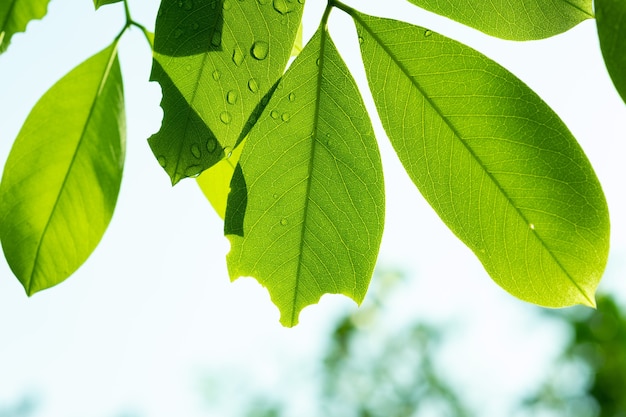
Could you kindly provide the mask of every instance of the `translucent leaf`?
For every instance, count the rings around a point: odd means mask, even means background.
[[[94,0],[94,4],[96,9],[97,9],[104,5],[117,3],[123,1],[121,0]]]
[[[299,312],[307,305],[316,303],[324,293],[342,293],[360,303],[365,294],[372,274],[382,235],[384,211],[384,191],[380,157],[371,124],[355,84],[326,31],[320,29],[299,55],[282,79],[262,116],[251,131],[232,180],[225,221],[225,231],[231,243],[231,250],[227,257],[229,273],[233,280],[241,276],[253,276],[268,289],[273,302],[279,307],[282,325],[289,326],[297,325]]]
[[[29,295],[59,283],[73,273],[88,257],[98,244],[110,220],[116,203],[122,175],[125,147],[125,124],[122,80],[116,50],[114,44],[79,65],[54,85],[35,105],[20,131],[7,160],[0,186],[0,239],[9,265]]]
[[[478,1],[456,0],[408,0],[412,3],[433,12],[477,29],[485,33],[499,38],[513,40],[526,40],[546,38],[566,31],[583,21],[593,17],[592,0],[534,0]]]
[[[197,178],[197,182],[203,193],[219,216],[224,220],[228,195],[230,189],[230,183],[236,166],[239,160],[245,141],[245,139],[228,157],[222,160],[205,171]]]
[[[0,3],[0,53],[4,52],[9,46],[12,36],[16,33],[25,31],[27,25],[31,20],[40,19],[44,17],[47,11],[48,4],[50,0],[2,0]]]
[[[163,91],[162,107],[164,112],[162,129],[148,140],[155,155],[170,177],[173,184],[186,177],[193,177],[216,163],[224,157],[224,148],[233,148],[242,140],[260,112],[263,100],[284,70],[290,55],[301,19],[303,4],[294,0],[262,0],[258,1],[210,0],[203,2],[188,0],[163,0],[156,21],[153,69],[151,79],[160,83]]]
[[[595,7],[597,23],[597,27],[601,49],[606,66],[614,84],[622,98],[626,103],[626,3],[622,0],[596,0]]]
[[[558,307],[578,303],[593,305],[595,289],[606,265],[609,245],[609,218],[605,198],[592,168],[582,150],[564,124],[544,102],[522,82],[497,64],[470,48],[425,29],[396,21],[374,18],[354,12],[368,80],[383,124],[406,170],[423,195],[447,225],[477,256],[493,279],[502,287],[517,297],[543,306]]]

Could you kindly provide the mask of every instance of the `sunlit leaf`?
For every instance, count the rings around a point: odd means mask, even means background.
[[[44,17],[47,11],[48,4],[50,0],[2,0],[0,3],[0,53],[4,52],[9,46],[12,36],[16,33],[25,31],[27,25],[31,20],[40,19]]]
[[[592,0],[533,0],[479,1],[457,0],[407,0],[412,3],[432,12],[442,15],[493,36],[505,39],[516,40],[525,40],[546,38],[566,31],[583,21],[593,17]]]
[[[513,295],[540,305],[556,307],[578,303],[593,305],[595,289],[606,265],[609,245],[609,220],[606,202],[599,183],[589,162],[578,144],[564,124],[544,102],[523,83],[497,64],[470,48],[425,29],[399,22],[354,13],[368,80],[383,124],[406,170],[423,195],[451,230],[471,248],[494,280]]]
[[[301,19],[303,5],[295,0],[263,0],[259,1],[213,0],[202,2],[187,0],[163,0],[156,21],[154,62],[151,79],[160,83],[163,91],[162,105],[164,116],[161,130],[150,138],[149,143],[155,155],[170,177],[173,184],[183,178],[197,175],[223,158],[225,148],[233,149],[243,138],[258,116],[262,100],[282,74],[290,55]]]
[[[205,171],[196,179],[203,193],[219,216],[224,220],[228,195],[230,189],[230,183],[236,166],[239,160],[242,151],[245,144],[245,139],[228,157],[222,160]]]
[[[253,276],[268,289],[272,300],[279,308],[283,326],[297,325],[299,312],[307,305],[316,303],[324,293],[342,293],[359,302],[363,299],[372,274],[382,235],[384,210],[384,190],[380,157],[371,124],[355,84],[326,31],[321,29],[307,45],[284,76],[261,118],[251,131],[233,178],[226,214],[225,231],[231,243],[231,250],[227,257],[230,277]]]
[[[606,66],[613,82],[622,99],[626,102],[626,2],[623,0],[596,0],[595,7],[597,23],[597,27],[601,49]]]
[[[0,240],[9,265],[29,295],[62,282],[85,261],[98,244],[110,220],[116,203],[122,174],[125,149],[125,119],[122,81],[115,43],[82,63],[54,85],[35,105],[19,133],[7,160],[0,186]]]
[[[104,5],[116,3],[123,1],[121,0],[94,0],[94,4],[96,9]]]

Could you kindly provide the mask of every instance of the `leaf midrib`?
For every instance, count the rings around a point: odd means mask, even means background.
[[[91,119],[109,74],[114,61],[117,55],[117,47],[118,37],[112,47],[111,54],[104,70],[93,101],[87,116],[75,151],[69,164],[62,183],[41,235],[35,253],[27,290],[28,294],[32,296],[32,289],[35,273],[37,269],[38,261],[43,241],[52,220],[54,216],[61,197],[64,193],[65,187],[77,157],[83,144],[87,128]]]
[[[377,35],[354,10],[350,9],[345,11],[362,26],[365,28],[370,35],[391,59],[394,63],[405,75],[428,103],[442,119],[444,123],[448,126],[454,135],[476,162],[482,167],[484,172],[518,214],[525,224],[530,223],[523,214],[497,180],[486,168],[479,157],[475,153],[461,138],[460,134],[455,127],[425,92],[419,83],[410,74],[406,68],[395,56],[392,52],[382,41]],[[569,272],[554,255],[544,241],[537,232],[533,232],[534,236],[550,255],[553,260],[584,297],[591,305],[595,304],[589,298],[586,293],[574,279]]]

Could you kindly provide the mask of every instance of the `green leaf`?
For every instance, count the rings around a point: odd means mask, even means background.
[[[226,213],[225,231],[231,243],[231,252],[226,256],[231,280],[244,276],[253,276],[268,289],[272,300],[280,309],[282,325],[294,326],[303,307],[317,302],[324,293],[342,293],[361,303],[367,290],[379,248],[384,222],[384,189],[380,157],[371,124],[355,84],[326,31],[320,29],[285,74],[261,118],[251,131],[232,180]]]
[[[626,102],[626,3],[622,0],[596,0],[595,5],[597,23],[597,27],[601,49],[607,69],[616,88],[624,101]]]
[[[517,40],[543,39],[566,31],[583,21],[593,17],[592,0],[536,0],[530,1],[524,0],[490,1],[444,0],[408,0],[412,3],[420,7],[477,29],[489,35],[504,39]]]
[[[493,279],[502,287],[517,297],[543,306],[558,307],[578,303],[594,305],[594,292],[606,264],[609,246],[609,220],[606,201],[593,169],[577,142],[556,114],[526,85],[499,65],[466,46],[425,29],[396,21],[370,17],[352,11],[360,38],[366,73],[381,120],[404,167],[423,195],[447,225],[477,256]]]
[[[47,12],[48,4],[50,0],[2,0],[0,3],[0,53],[4,52],[9,46],[12,36],[16,33],[25,31],[28,23],[32,20],[43,18]]]
[[[228,194],[229,194],[231,180],[236,166],[239,160],[245,141],[245,139],[238,147],[234,149],[230,155],[202,173],[196,180],[203,193],[219,216],[224,219],[226,210]]]
[[[162,106],[164,113],[162,129],[148,140],[155,155],[170,177],[173,184],[186,177],[193,177],[225,157],[224,148],[233,149],[244,137],[256,120],[262,106],[261,102],[284,71],[300,24],[303,6],[296,0],[263,0],[257,1],[209,0],[205,2],[193,2],[189,0],[163,0],[156,21],[155,50],[151,80],[160,82],[163,93]]]
[[[97,9],[104,5],[117,3],[123,1],[121,0],[94,0],[94,5],[96,9]]]
[[[123,87],[115,43],[82,63],[65,76],[46,92],[32,110],[18,135],[7,160],[0,186],[0,238],[7,261],[29,295],[62,282],[85,261],[98,244],[111,218],[117,199],[123,168],[125,148],[125,125]]]

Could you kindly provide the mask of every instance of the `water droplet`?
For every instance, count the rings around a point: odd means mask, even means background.
[[[424,31],[424,36],[427,37],[431,36],[433,32],[430,30],[428,29]]]
[[[294,101],[296,96],[295,93],[294,94],[293,92],[289,94],[289,101],[293,102]]]
[[[269,3],[269,0],[258,0],[258,3],[262,5],[265,5]]]
[[[211,44],[216,47],[220,46],[221,44],[221,34],[219,31],[215,31],[212,36],[211,39]]]
[[[228,103],[232,105],[236,104],[238,98],[238,94],[237,91],[233,90],[230,90],[227,94],[226,99]]]
[[[190,72],[192,68],[191,65],[186,65],[185,68],[185,70],[189,72],[189,70]]]
[[[199,28],[199,24],[197,23],[193,23],[192,27],[195,31],[196,30]]]
[[[301,4],[304,4],[305,2],[305,0],[299,0],[297,1]]]
[[[225,0],[223,4],[223,9],[226,10],[230,10],[232,8],[232,4],[231,3],[229,0]]]
[[[276,199],[278,199],[278,194],[273,194],[273,198]]]
[[[183,34],[183,30],[179,28],[174,31],[174,38],[178,39]]]
[[[278,119],[280,115],[277,110],[273,110],[270,112],[270,116],[274,119]]]
[[[251,92],[255,93],[259,90],[259,86],[257,81],[255,78],[251,78],[248,82],[248,87]]]
[[[202,167],[199,165],[190,165],[192,166],[188,166],[185,170],[185,176],[188,177],[195,177],[199,176],[202,171]]]
[[[266,58],[268,54],[269,50],[269,45],[267,42],[263,41],[258,41],[253,44],[251,51],[252,56],[258,60],[262,60]]]
[[[318,57],[316,60],[316,65],[319,66],[320,64],[320,60]]]
[[[236,64],[234,65],[240,66],[243,62],[245,56],[241,49],[237,46],[233,51],[232,57],[232,61]]]
[[[164,156],[160,156],[156,158],[160,166],[164,168],[166,167],[166,159]]]
[[[216,81],[218,81],[219,80],[221,76],[220,72],[216,69],[212,74],[213,79]]]
[[[284,122],[288,122],[290,119],[290,114],[288,113],[283,113],[281,117],[281,118]]]
[[[532,223],[530,223],[529,226],[531,230],[535,230],[535,225]]]
[[[359,44],[363,44],[364,42],[364,38],[360,36],[358,38]]]
[[[280,221],[280,223],[283,227],[284,226],[288,225],[288,220],[286,218],[282,218]]]
[[[225,158],[230,158],[232,155],[232,148],[230,147],[226,147],[225,146],[224,151]]]
[[[220,115],[220,119],[224,124],[228,124],[230,123],[232,119],[231,114],[227,111],[223,111]]]
[[[215,138],[211,137],[210,137],[207,142],[206,146],[207,150],[209,153],[213,153],[215,150],[217,146],[217,141]]]
[[[289,5],[286,0],[273,0],[273,6],[276,11],[283,15],[288,13],[291,12]]]
[[[191,153],[192,153],[194,157],[199,158],[201,157],[201,152],[200,148],[197,144],[193,144],[191,147]]]

